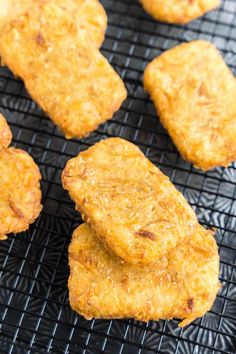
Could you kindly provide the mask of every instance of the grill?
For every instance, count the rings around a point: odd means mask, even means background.
[[[0,109],[8,119],[14,136],[13,145],[29,152],[39,165],[43,177],[42,184],[44,208],[39,218],[29,231],[17,236],[13,235],[0,244],[0,353],[59,353],[96,354],[100,353],[115,354],[146,354],[159,353],[168,354],[181,353],[185,354],[236,353],[236,163],[225,169],[218,168],[205,174],[196,170],[188,163],[182,160],[156,116],[153,105],[142,87],[142,74],[147,63],[161,52],[182,42],[200,38],[213,41],[222,52],[228,65],[236,73],[236,0],[224,0],[221,8],[186,26],[178,26],[158,23],[146,14],[136,0],[103,0],[102,2],[108,12],[109,26],[102,51],[125,81],[129,94],[126,102],[112,120],[103,125],[86,139],[67,141],[51,121],[47,119],[37,105],[30,99],[21,82],[14,78],[6,68],[0,68]],[[223,286],[211,311],[203,318],[197,320],[186,328],[179,329],[177,320],[152,322],[146,324],[132,320],[116,321],[93,320],[86,321],[71,310],[68,303],[67,279],[69,274],[67,252],[72,232],[81,221],[80,215],[74,211],[74,205],[62,188],[60,180],[61,173],[66,161],[100,140],[112,136],[120,136],[137,144],[150,159],[161,168],[184,195],[195,210],[201,223],[208,227],[217,229],[216,235],[221,259],[220,279]]]

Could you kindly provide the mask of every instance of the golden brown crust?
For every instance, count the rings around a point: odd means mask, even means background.
[[[191,162],[197,167],[203,170],[208,170],[217,166],[226,166],[236,159],[236,99],[236,80],[213,44],[200,40],[183,44],[166,52],[151,62],[145,70],[144,83],[145,88],[151,95],[161,120],[183,157]]]
[[[29,9],[39,3],[45,2],[54,4],[60,6],[68,15],[73,16],[73,19],[78,23],[82,23],[93,40],[96,47],[100,47],[104,39],[107,26],[107,16],[105,10],[98,0],[31,0],[0,0],[0,31],[10,22],[15,19]]]
[[[0,112],[0,152],[2,148],[6,148],[10,145],[12,138],[12,134],[8,125],[4,117],[3,117]]]
[[[67,1],[63,0],[55,0],[55,4],[62,6],[70,16],[73,16],[74,20],[78,23],[82,23],[87,32],[93,40],[97,48],[100,48],[104,40],[108,21],[106,12],[101,3],[97,0],[71,0]]]
[[[197,222],[195,214],[182,195],[175,188],[168,178],[162,174],[160,170],[151,163],[136,146],[125,140],[118,138],[110,138],[96,144],[68,162],[63,172],[62,179],[64,188],[68,190],[71,197],[75,202],[85,221],[89,223],[107,247],[127,262],[138,265],[148,265],[154,263],[186,238],[193,232]]]
[[[197,318],[203,316],[212,306],[220,286],[218,281],[219,271],[219,258],[216,243],[211,233],[199,225],[196,229],[196,233],[184,243],[182,243],[168,255],[159,260],[158,264],[153,269],[139,269],[121,261],[118,257],[107,252],[91,229],[87,224],[83,224],[75,230],[69,249],[70,276],[68,285],[70,305],[76,311],[88,319],[97,318],[109,319],[132,318],[143,321],[178,318],[182,319],[181,326],[185,326]]]
[[[25,151],[11,147],[7,149],[6,145],[1,149],[0,147],[0,230],[0,239],[5,239],[7,234],[11,233],[15,233],[27,230],[30,224],[33,223],[40,213],[42,207],[40,203],[41,199],[40,182],[41,176],[38,168],[31,157]],[[1,115],[0,120],[0,129],[1,127],[3,118]],[[1,128],[0,130],[0,138],[1,136]]]
[[[0,0],[0,31],[2,31],[5,26],[10,22],[16,18],[29,8],[34,2],[34,0]]]
[[[87,31],[82,25],[78,25],[59,7],[50,3],[41,4],[40,12],[36,5],[27,13],[6,27],[0,41],[0,52],[4,62],[15,74],[23,79],[26,87],[33,98],[62,130],[68,138],[86,136],[100,124],[111,118],[114,112],[119,109],[127,94],[124,83],[105,58],[93,45],[88,37]]]
[[[185,24],[203,15],[207,12],[216,8],[220,5],[221,0],[164,0],[140,0],[145,10],[152,16],[157,20],[169,23],[180,24]]]

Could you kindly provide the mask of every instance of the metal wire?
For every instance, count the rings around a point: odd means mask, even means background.
[[[200,38],[213,41],[222,52],[227,63],[235,73],[236,45],[236,0],[224,0],[221,8],[186,26],[160,24],[147,15],[136,0],[102,0],[109,16],[109,26],[102,50],[125,81],[129,94],[128,98],[121,109],[112,120],[103,125],[87,139],[66,141],[61,133],[28,96],[21,82],[14,78],[6,68],[0,68],[0,109],[7,117],[14,135],[13,144],[29,152],[38,163],[43,176],[42,186],[44,207],[41,215],[35,224],[25,233],[10,236],[7,241],[1,242],[0,253],[0,353],[63,353],[94,354],[98,353],[119,354],[184,353],[182,354],[236,353],[236,163],[225,169],[218,168],[205,174],[196,170],[188,163],[182,160],[156,116],[155,110],[142,85],[142,74],[147,63],[161,52],[182,42]],[[158,165],[184,195],[195,210],[201,223],[217,229],[216,237],[218,242],[221,261],[220,279],[223,286],[211,311],[203,318],[183,329],[178,328],[178,321],[159,321],[146,324],[130,320],[120,321],[86,321],[71,310],[68,303],[67,281],[69,272],[67,262],[67,250],[72,231],[81,222],[80,215],[75,212],[73,204],[62,188],[60,178],[61,172],[67,160],[101,139],[110,136],[118,136],[128,139],[138,145],[152,161]]]

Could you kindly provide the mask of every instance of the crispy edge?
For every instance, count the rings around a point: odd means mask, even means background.
[[[10,145],[12,138],[12,134],[10,129],[8,125],[6,120],[2,114],[0,112],[0,151],[2,148],[6,148]]]
[[[141,3],[145,11],[150,15],[156,19],[156,20],[173,24],[178,24],[183,25],[188,23],[204,15],[208,12],[213,10],[220,6],[221,0],[209,0],[201,5],[193,11],[193,8],[190,8],[191,5],[189,0],[189,9],[179,7],[178,11],[174,9],[174,5],[172,5],[172,12],[170,9],[171,4],[165,4],[161,0],[155,1],[157,0],[140,0]],[[183,6],[181,4],[180,4],[178,5]],[[162,5],[164,6],[162,9]]]
[[[23,157],[22,163],[24,163],[23,159],[27,158],[27,165],[30,161],[31,167],[31,172],[34,176],[35,180],[35,184],[34,188],[31,193],[32,199],[31,198],[32,214],[29,216],[23,214],[16,204],[12,198],[9,201],[10,208],[11,208],[19,219],[19,223],[13,227],[12,224],[5,228],[4,233],[0,233],[0,239],[2,240],[6,239],[8,234],[13,233],[17,233],[25,231],[30,227],[28,226],[35,221],[39,215],[42,209],[41,200],[42,196],[40,186],[41,175],[38,167],[31,156],[23,150],[19,149],[15,149],[14,147],[9,147],[11,148],[3,149],[1,153],[7,153],[11,156],[15,155],[15,158],[18,159]]]
[[[90,16],[91,16],[91,20],[87,21],[86,22],[93,26],[94,26],[94,28],[93,33],[90,33],[91,37],[93,37],[96,47],[99,49],[104,41],[105,37],[105,35],[108,23],[108,19],[106,11],[102,4],[101,4],[99,0],[94,0],[91,2],[85,1],[85,5],[89,4],[90,6],[91,4],[92,12]],[[92,3],[94,4],[94,8],[92,8]],[[97,18],[94,17],[95,13],[96,13]]]

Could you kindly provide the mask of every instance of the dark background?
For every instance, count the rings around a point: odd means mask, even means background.
[[[214,42],[221,51],[228,65],[235,71],[236,67],[236,0],[224,0],[221,8],[184,27],[158,23],[146,14],[136,0],[104,0],[102,2],[108,12],[109,26],[102,51],[125,81],[129,95],[121,110],[116,114],[112,120],[103,125],[87,139],[67,141],[51,121],[45,117],[41,111],[26,93],[22,83],[14,78],[6,68],[0,68],[0,110],[7,118],[14,135],[13,145],[29,152],[39,165],[43,178],[42,183],[44,208],[39,218],[29,231],[16,236],[12,235],[5,241],[0,243],[0,353],[29,353],[126,354],[179,353],[183,354],[236,353],[236,237],[235,233],[236,217],[236,163],[226,169],[218,168],[206,174],[196,170],[188,163],[182,160],[156,116],[154,108],[142,86],[142,74],[147,63],[161,52],[182,42],[202,38]],[[136,143],[153,162],[158,165],[184,195],[196,211],[200,222],[207,226],[217,228],[216,237],[218,242],[221,261],[220,279],[223,286],[211,311],[203,318],[196,321],[184,329],[178,328],[178,321],[162,321],[146,324],[130,320],[122,321],[86,321],[71,310],[68,304],[67,280],[69,272],[67,262],[67,251],[72,232],[81,221],[79,214],[75,212],[73,204],[61,186],[60,176],[67,160],[101,139],[112,136],[119,136]]]

